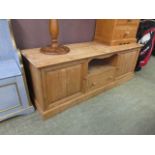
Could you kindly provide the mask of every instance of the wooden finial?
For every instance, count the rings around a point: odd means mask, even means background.
[[[59,54],[57,55],[61,54],[65,54],[69,52],[70,50],[68,47],[61,45],[58,44],[58,39],[59,31],[58,20],[56,19],[51,19],[49,23],[49,29],[51,37],[51,45],[47,47],[41,48],[41,52],[45,54],[52,54],[56,55]]]

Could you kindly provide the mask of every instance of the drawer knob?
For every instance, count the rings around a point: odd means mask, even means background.
[[[113,78],[113,76],[111,76],[107,79],[110,80],[114,79]]]
[[[132,20],[130,19],[127,20],[128,22],[132,22]]]
[[[88,80],[88,78],[86,77],[83,78],[84,80]]]
[[[116,70],[119,70],[121,68],[117,67],[116,66]]]
[[[125,32],[123,37],[127,37],[130,33],[131,32],[127,31]]]
[[[95,86],[96,84],[96,82],[92,82],[92,86]]]

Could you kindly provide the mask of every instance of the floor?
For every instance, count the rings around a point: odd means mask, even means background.
[[[0,134],[49,134],[55,135],[56,134],[81,134],[79,135],[86,134],[137,134],[155,134],[155,57],[152,57],[148,64],[142,71],[138,72],[134,78],[128,82],[122,85],[105,92],[80,104],[69,109],[56,116],[45,121],[42,120],[37,111],[27,116],[22,116],[14,118],[4,121],[0,123]]]

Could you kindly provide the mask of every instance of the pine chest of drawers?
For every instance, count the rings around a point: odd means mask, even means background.
[[[122,19],[118,20],[108,19],[100,19],[96,20],[96,27],[95,36],[95,40],[106,44],[109,45],[118,45],[132,43],[132,42],[136,42],[136,35],[139,23],[139,20],[137,19]]]

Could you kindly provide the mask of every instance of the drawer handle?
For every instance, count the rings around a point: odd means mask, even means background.
[[[92,82],[92,86],[95,86],[96,84],[96,82]]]
[[[83,78],[84,80],[88,80],[88,78],[86,77]]]
[[[117,67],[116,66],[116,70],[119,70],[121,68]]]
[[[128,22],[132,22],[132,20],[130,19],[127,20]]]
[[[127,32],[125,32],[123,37],[127,37],[130,33],[128,30]]]
[[[114,79],[113,78],[113,76],[111,76],[107,79],[110,80]]]

